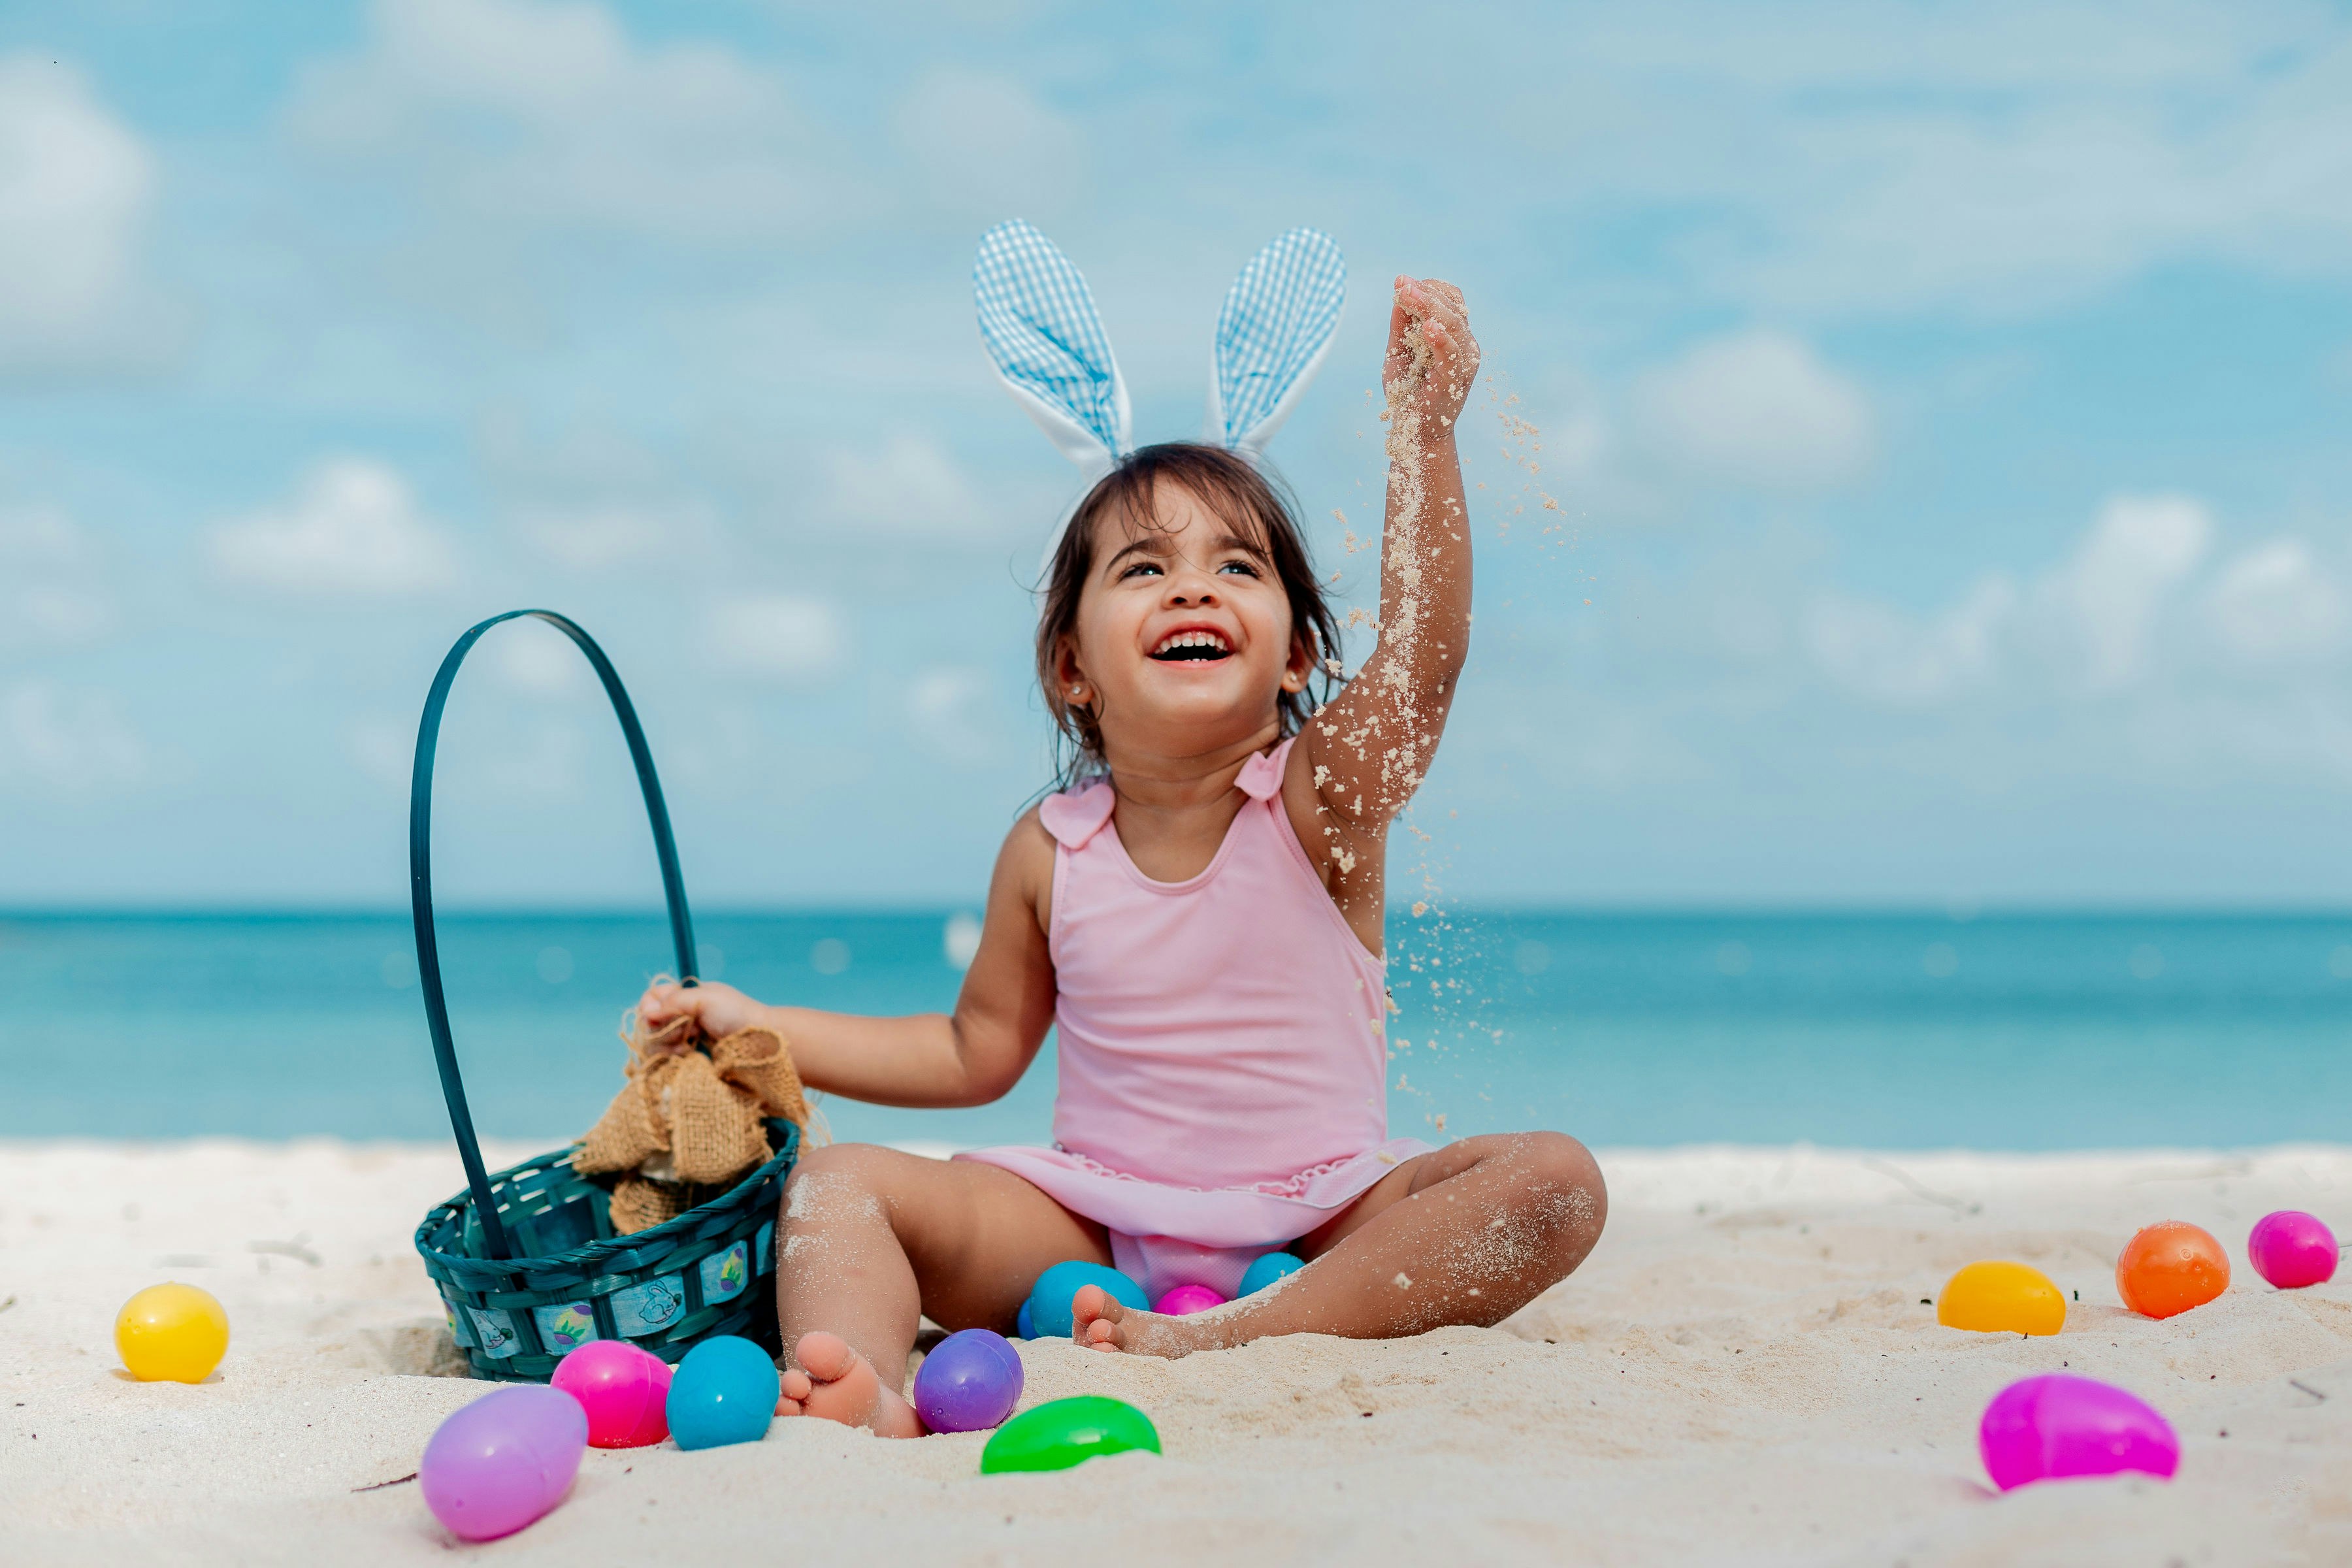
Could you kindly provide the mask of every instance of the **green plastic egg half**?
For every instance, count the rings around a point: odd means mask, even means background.
[[[1015,1416],[998,1428],[984,1447],[981,1464],[982,1473],[1058,1470],[1074,1467],[1092,1458],[1131,1450],[1161,1453],[1160,1437],[1149,1416],[1129,1404],[1107,1396],[1083,1395],[1048,1402]]]

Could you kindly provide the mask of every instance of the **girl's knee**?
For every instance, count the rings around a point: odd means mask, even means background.
[[[881,1184],[882,1170],[892,1152],[878,1146],[851,1143],[832,1144],[806,1151],[796,1162],[787,1180],[782,1203],[785,1219],[803,1220],[817,1217],[824,1208],[845,1199],[871,1199]]]
[[[1598,1237],[1606,1221],[1607,1191],[1600,1167],[1587,1148],[1576,1139],[1552,1131],[1516,1134],[1507,1157],[1517,1173],[1523,1204],[1580,1261]]]

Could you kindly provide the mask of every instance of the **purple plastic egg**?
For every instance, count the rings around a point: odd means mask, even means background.
[[[426,1445],[416,1472],[421,1491],[433,1514],[461,1540],[482,1541],[510,1534],[549,1512],[567,1494],[581,1463],[587,1445],[587,1417],[578,1400],[558,1389],[533,1385],[509,1385],[486,1394],[446,1417]]]
[[[665,1405],[673,1376],[671,1368],[656,1356],[624,1340],[594,1340],[568,1352],[556,1366],[550,1384],[578,1400],[587,1415],[589,1445],[604,1448],[625,1448],[657,1444],[668,1436]]]
[[[2278,1211],[2266,1215],[2253,1226],[2246,1246],[2252,1267],[2266,1281],[2282,1289],[2303,1288],[2329,1281],[2336,1270],[2339,1256],[2338,1243],[2328,1226],[2314,1215],[2297,1211]]]
[[[968,1432],[994,1428],[1011,1415],[1024,1388],[1024,1372],[1019,1354],[1003,1336],[984,1329],[970,1329],[950,1334],[929,1352],[918,1369],[913,1386],[913,1404],[925,1426],[933,1433]]]
[[[1161,1296],[1152,1309],[1156,1313],[1177,1316],[1187,1315],[1224,1304],[1227,1299],[1211,1288],[1197,1284],[1182,1284],[1175,1287]]]
[[[2131,1471],[2169,1479],[2178,1468],[2180,1445],[2171,1426],[2158,1411],[2126,1390],[2088,1378],[2058,1373],[2027,1378],[2008,1386],[1990,1402],[1979,1424],[1979,1451],[1988,1472],[2002,1492],[2033,1481],[2105,1476]]]

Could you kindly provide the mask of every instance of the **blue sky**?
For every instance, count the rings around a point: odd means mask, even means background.
[[[2342,901],[2352,818],[2352,13],[2335,5],[1193,6],[1159,16],[1011,0],[899,8],[402,0],[359,7],[23,1],[0,13],[0,903],[399,902],[407,754],[423,691],[446,642],[478,616],[529,602],[568,609],[603,638],[634,689],[668,784],[690,885],[706,903],[973,900],[1006,821],[1046,779],[1045,725],[1027,677],[1028,571],[1073,479],[992,382],[970,321],[969,260],[982,227],[1018,214],[1053,234],[1090,277],[1150,437],[1197,431],[1209,326],[1232,272],[1266,237],[1305,221],[1347,248],[1355,300],[1324,377],[1273,449],[1353,603],[1375,586],[1333,510],[1368,531],[1380,470],[1366,414],[1390,275],[1442,274],[1466,289],[1497,392],[1543,433],[1530,478],[1483,401],[1465,444],[1485,502],[1475,664],[1402,868],[1455,899],[1567,903]],[[454,897],[642,902],[655,886],[618,738],[560,645],[512,631],[467,673],[445,739],[441,864]]]

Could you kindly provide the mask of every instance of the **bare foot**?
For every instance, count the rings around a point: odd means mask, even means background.
[[[867,1428],[886,1437],[917,1437],[925,1434],[913,1407],[895,1390],[885,1386],[873,1366],[839,1336],[821,1331],[803,1334],[794,1346],[793,1359],[798,1364],[782,1372],[776,1415],[807,1415]]]
[[[1081,1345],[1105,1352],[1125,1352],[1176,1359],[1197,1351],[1222,1348],[1239,1342],[1223,1331],[1229,1325],[1217,1320],[1223,1309],[1181,1317],[1166,1316],[1125,1306],[1097,1286],[1081,1286],[1072,1304],[1073,1337]]]

